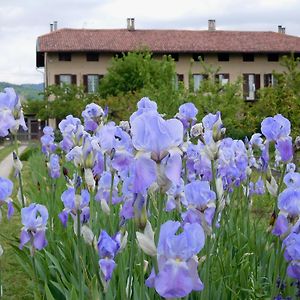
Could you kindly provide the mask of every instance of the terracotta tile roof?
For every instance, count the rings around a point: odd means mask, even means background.
[[[113,52],[124,52],[136,50],[147,45],[153,53],[173,53],[178,52],[182,53],[203,52],[277,52],[281,53],[292,52],[300,52],[300,37],[292,36],[285,34],[273,32],[227,31],[211,31],[205,30],[201,31],[183,30],[139,30],[129,31],[126,29],[61,29],[38,37],[37,44],[37,52],[46,52],[69,51],[79,52],[84,51]]]

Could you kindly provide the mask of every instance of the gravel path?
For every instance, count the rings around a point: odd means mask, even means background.
[[[10,178],[9,177],[10,173],[11,174],[13,167],[13,160],[12,153],[11,153],[1,162],[0,163],[0,177]],[[28,147],[25,145],[21,145],[19,148],[19,155]]]

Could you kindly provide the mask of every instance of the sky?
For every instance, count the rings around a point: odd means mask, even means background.
[[[118,0],[0,0],[0,81],[4,81],[17,84],[26,83],[43,83],[43,69],[36,69],[35,65],[36,47],[36,41],[38,36],[48,33],[50,29],[50,23],[58,21],[58,29],[63,28],[126,28],[126,17],[135,17],[135,29],[184,29],[203,30],[207,29],[207,19],[216,19],[216,30],[277,31],[278,25],[285,27],[287,34],[300,36],[300,0],[218,0]]]

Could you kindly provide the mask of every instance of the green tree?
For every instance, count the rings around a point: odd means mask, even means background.
[[[299,58],[296,59],[292,56],[284,56],[280,63],[286,69],[281,73],[273,73],[275,80],[275,85],[271,87],[267,87],[260,90],[260,96],[258,101],[249,109],[247,118],[253,123],[256,123],[257,128],[255,130],[260,131],[260,121],[269,116],[273,116],[280,113],[291,121],[292,127],[292,136],[294,137],[300,134],[300,69]]]
[[[99,89],[101,97],[108,99],[110,111],[115,115],[124,115],[129,116],[136,108],[135,103],[142,97],[146,96],[157,102],[159,111],[164,112],[168,118],[176,114],[179,104],[182,103],[181,96],[184,90],[183,85],[180,83],[178,90],[174,84],[176,77],[175,64],[171,56],[164,56],[160,59],[154,59],[151,53],[148,50],[144,51],[131,52],[121,57],[117,57],[113,58],[107,73],[101,81]],[[124,113],[120,110],[119,105],[125,108]],[[134,106],[133,110],[129,112],[128,108]]]
[[[37,117],[44,120],[49,118],[58,119],[62,119],[71,114],[75,116],[80,117],[82,112],[87,104],[93,102],[99,101],[99,94],[89,94],[85,93],[83,87],[79,87],[75,85],[66,85],[62,86],[56,85],[51,85],[45,89],[44,96],[45,101],[31,101],[27,103],[24,109],[25,113],[36,113]]]

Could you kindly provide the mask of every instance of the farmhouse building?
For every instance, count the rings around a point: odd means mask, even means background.
[[[91,93],[97,90],[100,78],[107,72],[112,57],[120,54],[145,48],[150,49],[156,59],[164,55],[171,55],[175,61],[178,80],[183,81],[185,86],[188,87],[190,73],[193,78],[193,89],[197,90],[206,74],[200,61],[219,69],[215,77],[224,84],[229,81],[234,81],[241,77],[243,78],[243,90],[244,100],[256,100],[256,92],[260,87],[274,84],[272,73],[274,71],[280,72],[284,69],[279,62],[281,56],[293,53],[296,57],[300,55],[300,37],[285,34],[285,28],[278,26],[278,32],[234,31],[217,30],[215,20],[209,20],[207,30],[141,30],[135,28],[134,19],[127,19],[127,28],[123,29],[57,29],[57,24],[51,27],[51,32],[37,38],[37,68],[45,68],[45,87],[54,84],[70,83],[85,86],[87,92]],[[194,63],[190,65],[193,58]]]

